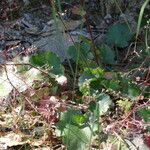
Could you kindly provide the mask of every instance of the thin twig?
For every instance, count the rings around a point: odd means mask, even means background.
[[[6,75],[7,79],[11,85],[17,92],[17,93],[22,95],[32,108],[33,109],[37,112],[38,112],[35,106],[31,103],[29,99],[18,91],[18,90],[13,84],[9,78],[6,66],[4,66],[4,68]]]

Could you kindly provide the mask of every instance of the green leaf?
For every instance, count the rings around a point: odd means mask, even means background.
[[[76,125],[77,126],[81,126],[84,122],[86,119],[84,115],[78,110],[70,109],[68,109],[68,111],[62,114],[62,115],[59,122],[58,122],[57,126],[59,130],[63,131],[65,127],[69,124]]]
[[[138,114],[143,118],[145,122],[150,122],[150,107],[144,107],[146,108],[142,108],[138,110]]]
[[[104,70],[100,68],[90,69],[92,68],[86,68],[84,72],[83,72],[79,78],[79,86],[80,86],[86,81],[93,78],[98,78],[103,76],[104,72]]]
[[[63,71],[59,57],[54,53],[52,52],[44,52],[36,54],[32,56],[31,55],[30,61],[33,65],[40,66],[40,67],[47,64],[48,65],[51,67],[51,72],[55,74],[63,74]]]
[[[80,112],[82,111],[71,109],[69,109],[67,113],[65,115],[65,121],[66,119],[68,123],[69,120],[69,124],[71,122],[73,124],[78,125],[82,125],[84,123],[85,119],[84,115]]]
[[[95,101],[91,101],[89,104],[89,105],[88,109],[93,112],[94,112],[94,111],[96,108],[96,102]]]
[[[115,90],[119,90],[120,86],[119,83],[121,83],[117,80],[111,80],[109,83],[109,88]]]
[[[127,93],[129,98],[133,99],[140,95],[141,92],[140,91],[139,87],[134,84],[130,84],[128,87],[128,93]]]
[[[79,84],[78,82],[79,86],[80,86],[86,81],[95,77],[91,72],[87,71],[85,71],[79,78]]]
[[[85,43],[75,43],[74,45],[69,47],[67,51],[67,52],[70,57],[71,58],[75,61],[79,60],[80,61],[81,60],[82,61],[87,59],[89,55],[91,57],[89,54],[90,50],[90,45],[89,45]]]
[[[56,125],[58,130],[60,130],[62,133],[66,127],[67,124],[65,120],[60,120]],[[57,131],[57,132],[58,132],[59,131]]]
[[[99,111],[98,109],[99,113],[99,115],[101,115],[105,114],[108,110],[110,106],[111,104],[112,106],[112,101],[109,95],[102,93],[100,95],[99,94],[97,98],[98,104]]]
[[[132,35],[127,25],[128,24],[123,23],[120,23],[116,24],[110,27],[108,31],[106,40],[107,44],[112,45],[110,46],[114,46],[115,44],[115,46],[123,48],[124,47],[128,46],[128,43],[131,39]]]
[[[91,81],[89,85],[91,89],[90,88],[90,93],[93,94],[97,91],[101,90],[103,87],[103,85],[101,83],[102,79],[101,78],[97,79],[95,78],[92,80]]]
[[[78,83],[80,91],[85,95],[88,95],[92,93],[96,90],[100,89],[102,85],[101,84],[99,81],[100,81],[103,76],[104,71],[100,68],[92,69],[86,68],[82,75],[81,75],[79,79],[79,83]]]
[[[67,150],[71,150],[74,149],[79,150],[84,149],[86,145],[89,141],[90,137],[92,133],[89,127],[85,124],[87,119],[86,118],[81,112],[82,111],[72,109],[68,109],[68,111],[62,114],[60,118],[60,120],[57,124],[57,134],[60,134],[59,131],[61,131],[61,137],[62,135],[63,137],[63,141],[67,149]]]
[[[115,62],[115,54],[113,50],[108,46],[106,45],[102,45],[100,49],[98,50],[100,50],[100,54],[102,58],[102,61],[107,64],[114,64]]]
[[[64,138],[64,142],[67,150],[82,150],[86,149],[86,145],[87,145],[90,139],[90,136],[92,133],[89,127],[83,128],[83,129],[73,125],[67,125],[67,126],[64,132],[65,133]]]
[[[71,59],[72,58],[76,63],[76,60],[80,59],[79,58],[80,52],[79,54],[80,48],[79,44],[78,46],[73,46],[75,45],[71,46],[70,46],[67,51],[67,52]]]
[[[105,88],[115,90],[120,90],[120,84],[119,86],[120,81],[116,79],[117,80],[113,79],[110,79],[112,80],[106,79],[108,80],[103,80],[101,83]]]

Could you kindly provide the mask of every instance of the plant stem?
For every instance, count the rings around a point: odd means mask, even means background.
[[[96,51],[97,50],[96,46],[94,42],[94,38],[93,37],[91,28],[88,20],[88,16],[86,14],[85,16],[86,23],[87,25],[88,31],[90,35],[92,44],[92,50],[95,57],[96,62],[99,67],[100,63],[99,61],[101,60],[98,58],[98,55]]]

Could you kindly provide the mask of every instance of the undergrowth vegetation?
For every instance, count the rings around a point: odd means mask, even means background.
[[[0,113],[0,136],[9,141],[8,146],[17,149],[34,149],[46,146],[53,149],[80,150],[115,149],[122,150],[135,149],[136,147],[132,140],[139,134],[143,136],[143,149],[150,147],[150,130],[149,126],[150,120],[150,51],[149,43],[150,39],[150,20],[142,21],[144,15],[144,10],[149,4],[149,0],[145,0],[144,4],[142,5],[138,20],[137,31],[131,31],[130,26],[126,21],[122,23],[118,22],[109,27],[105,38],[105,42],[99,45],[95,45],[92,40],[88,39],[81,35],[78,42],[76,42],[65,51],[67,58],[64,62],[53,52],[49,51],[43,52],[39,52],[23,57],[16,57],[12,62],[8,62],[4,64],[0,64],[1,69],[0,88],[0,104],[2,105]],[[2,138],[0,139],[1,144]]]

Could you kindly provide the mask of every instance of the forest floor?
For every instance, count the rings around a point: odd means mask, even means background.
[[[149,1],[132,1],[131,3],[119,1],[109,2],[87,1],[83,4],[80,2],[61,2],[61,10],[58,3],[53,4],[48,1],[44,0],[38,3],[25,1],[19,2],[15,0],[9,2],[1,0],[0,5],[0,89],[0,150],[60,150],[64,149],[71,150],[99,150],[150,150],[150,51],[149,47],[150,41],[150,28],[149,3],[144,7],[143,4]],[[138,22],[140,11],[143,6],[144,8],[144,13],[142,17],[142,22]]]

